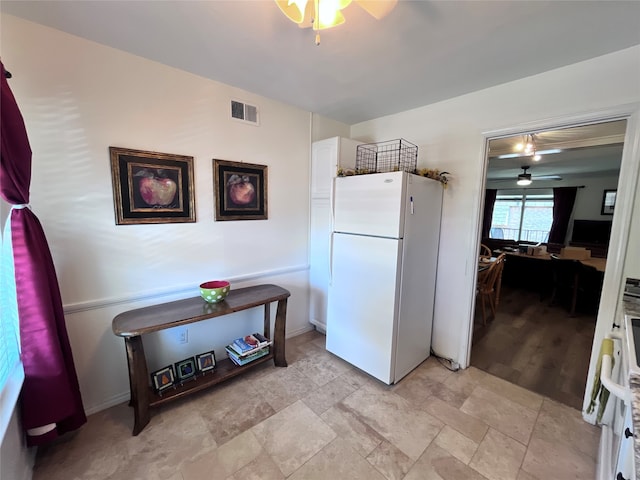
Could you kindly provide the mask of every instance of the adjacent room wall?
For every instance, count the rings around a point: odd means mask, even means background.
[[[573,213],[570,219],[566,238],[566,242],[570,241],[572,233],[573,219],[588,220],[612,221],[612,215],[601,215],[601,208],[604,190],[617,190],[619,175],[612,174],[610,175],[581,177],[577,176],[557,181],[548,181],[539,180],[535,182],[535,188],[549,188],[550,190],[555,187],[576,186],[582,187],[577,190]],[[486,188],[496,189],[501,190],[508,194],[513,194],[520,193],[527,190],[526,188],[514,188],[514,180],[509,181],[501,180],[499,181],[487,181]]]
[[[485,158],[485,142],[483,133],[509,129],[526,124],[538,124],[546,119],[575,116],[640,101],[640,46],[628,49],[435,104],[351,126],[351,137],[359,140],[378,141],[403,137],[419,146],[418,167],[438,168],[452,173],[449,188],[445,191],[444,200],[432,345],[436,353],[459,362],[466,358],[469,344],[469,324],[475,301],[473,285],[476,273],[476,251],[482,198]],[[549,127],[559,127],[550,122]],[[630,256],[638,255],[637,250]]]

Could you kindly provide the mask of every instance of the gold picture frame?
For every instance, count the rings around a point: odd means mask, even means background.
[[[193,157],[180,155],[138,150],[116,147],[109,147],[110,155],[116,225],[142,224],[188,223],[196,221],[195,206]]]
[[[215,221],[243,220],[264,220],[268,219],[267,202],[267,166],[262,165],[213,159],[214,187],[216,203],[215,208]]]

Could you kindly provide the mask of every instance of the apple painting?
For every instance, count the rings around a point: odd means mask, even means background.
[[[136,173],[135,176],[142,177],[139,181],[138,189],[141,197],[146,204],[153,207],[166,207],[172,204],[176,195],[177,186],[174,180],[166,176],[165,172],[161,169],[143,169]]]
[[[227,181],[227,185],[229,198],[233,203],[239,206],[245,206],[252,203],[256,197],[256,193],[254,185],[250,181],[249,177],[246,175],[241,176],[235,174],[230,176],[229,180]]]

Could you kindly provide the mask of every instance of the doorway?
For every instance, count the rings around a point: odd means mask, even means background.
[[[609,244],[615,199],[622,159],[622,153],[627,121],[619,120],[559,129],[537,131],[490,139],[488,144],[485,210],[481,243],[488,246],[494,255],[507,253],[495,314],[483,322],[480,305],[475,308],[470,364],[506,380],[575,408],[582,407]],[[580,270],[579,280],[560,289],[559,263],[564,266],[571,265]],[[570,207],[560,207],[567,202],[560,199],[561,192],[574,190]],[[550,257],[572,257],[585,257],[574,262],[558,262]],[[562,216],[553,210],[565,209]]]

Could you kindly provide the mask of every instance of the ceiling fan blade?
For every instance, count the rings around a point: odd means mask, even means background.
[[[372,16],[379,20],[388,14],[395,6],[397,4],[397,0],[355,0],[355,2]]]
[[[541,180],[562,180],[562,177],[558,175],[542,175],[538,176],[534,175],[533,174],[532,179]]]

